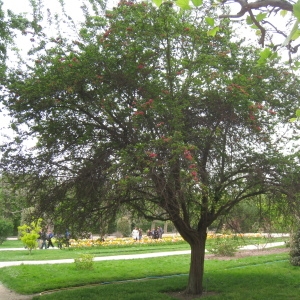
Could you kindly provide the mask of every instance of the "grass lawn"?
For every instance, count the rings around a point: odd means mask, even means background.
[[[52,265],[25,265],[0,269],[0,281],[11,289],[23,294],[32,294],[52,290],[68,288],[51,294],[44,294],[34,297],[33,300],[42,299],[63,299],[68,300],[87,299],[91,300],[106,299],[122,299],[126,300],[133,299],[145,300],[150,299],[176,299],[165,292],[183,290],[186,285],[190,258],[189,254],[177,256],[131,260],[94,262],[94,270],[77,270],[74,264]],[[202,297],[216,300],[239,299],[252,300],[299,299],[300,291],[300,268],[291,266],[288,260],[288,253],[256,256],[237,259],[225,260],[205,260],[204,291],[215,292],[214,296]]]
[[[24,249],[22,242],[18,240],[13,241],[9,240],[3,243],[0,247],[0,261],[15,261],[38,260],[47,260],[76,258],[83,254],[90,254],[96,257],[118,255],[133,254],[137,254],[153,252],[175,251],[186,250],[190,249],[189,245],[183,241],[174,243],[142,244],[138,243],[131,245],[109,246],[101,246],[78,248],[53,249],[33,250],[31,255],[28,250],[5,251],[4,248],[17,248]],[[268,243],[287,240],[285,238],[242,238],[244,239],[238,238],[237,241],[240,245],[248,245]],[[215,241],[212,239],[207,239],[207,250],[211,249],[213,244]]]

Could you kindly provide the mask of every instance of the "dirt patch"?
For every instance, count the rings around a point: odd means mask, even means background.
[[[13,291],[12,291],[4,286],[0,283],[0,299],[7,300],[31,300],[33,297],[33,295],[22,295],[18,294]]]

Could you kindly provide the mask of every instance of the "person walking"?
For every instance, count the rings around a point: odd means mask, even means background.
[[[49,230],[47,237],[48,243],[47,247],[48,249],[51,245],[52,248],[54,248],[54,246],[52,242],[52,239],[54,235],[51,230],[50,232]]]
[[[158,230],[159,239],[162,239],[163,230],[162,227],[159,226],[157,230]]]
[[[43,249],[45,246],[45,250],[47,248],[47,244],[46,243],[47,239],[47,235],[45,229],[44,229],[40,232],[40,236],[41,242],[40,249]]]
[[[159,233],[157,228],[155,226],[155,229],[153,231],[153,239],[159,239]]]
[[[65,236],[66,246],[69,247],[69,243],[70,241],[71,235],[68,228],[67,230],[66,228]]]
[[[139,238],[139,230],[135,227],[132,232],[132,236],[135,241],[137,241]]]
[[[148,229],[147,234],[148,238],[152,239],[153,233],[150,229]]]

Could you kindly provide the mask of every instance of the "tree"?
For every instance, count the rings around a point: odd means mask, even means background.
[[[207,16],[207,11],[200,10],[177,12],[171,3],[164,3],[158,10],[150,4],[122,1],[116,9],[106,12],[104,17],[88,15],[78,39],[70,42],[64,37],[56,38],[41,51],[33,66],[24,72],[10,72],[6,82],[8,93],[1,99],[14,117],[13,125],[18,135],[14,143],[6,145],[2,165],[6,174],[27,186],[28,204],[35,207],[37,215],[45,212],[66,222],[75,221],[81,230],[87,225],[115,217],[122,207],[149,220],[172,221],[179,233],[191,245],[191,260],[187,293],[202,294],[204,259],[207,229],[216,219],[226,214],[237,204],[257,195],[283,193],[292,202],[299,187],[298,155],[284,155],[283,150],[295,133],[289,130],[297,125],[288,122],[298,103],[298,78],[275,61],[261,66],[257,64],[258,52],[253,46],[247,47],[242,41],[232,42],[232,31],[227,21],[223,21],[214,36],[206,34],[211,28],[214,15]],[[36,139],[35,146],[27,151],[21,145],[29,137]]]
[[[20,224],[21,216],[24,206],[27,203],[24,201],[25,197],[24,192],[26,191],[21,189],[16,182],[10,182],[8,177],[2,176],[1,175],[0,194],[0,214],[1,218],[11,221],[13,224],[13,234],[17,236],[17,228]]]
[[[294,1],[276,0],[258,0],[254,1],[240,0],[234,0],[232,1],[224,0],[219,2],[219,6],[226,8],[226,11],[221,13],[216,19],[228,19],[238,21],[240,26],[247,25],[254,30],[258,37],[258,44],[263,47],[268,46],[268,52],[262,52],[262,56],[265,58],[273,58],[274,53],[278,53],[281,48],[288,48],[289,60],[290,63],[295,63],[295,67],[299,68],[299,63],[296,55],[292,61],[292,55],[297,53],[299,46],[298,40],[300,31],[299,27],[300,21],[300,2],[299,0],[295,3]],[[182,0],[174,2],[182,9],[191,9],[203,5],[203,0]],[[158,6],[159,6],[166,1],[163,0],[151,0]],[[216,6],[216,2],[211,5]]]
[[[31,24],[25,17],[21,15],[15,14],[10,10],[4,12],[3,6],[3,2],[4,1],[0,0],[0,58],[1,62],[0,67],[0,76],[2,77],[5,72],[6,68],[6,62],[9,45],[14,44],[14,39],[16,36],[17,32],[21,32],[25,33],[28,28],[31,28]]]
[[[9,220],[3,219],[1,217],[0,222],[0,245],[4,242],[9,235],[12,234],[13,229],[13,225]]]

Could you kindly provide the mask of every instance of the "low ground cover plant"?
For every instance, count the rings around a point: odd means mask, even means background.
[[[238,238],[230,237],[219,237],[217,238],[216,238],[212,245],[212,247],[210,250],[213,254],[221,256],[234,256],[241,244]]]
[[[75,258],[74,262],[77,270],[92,270],[94,265],[94,261],[93,260],[94,256],[89,254],[82,254],[77,258]]]

